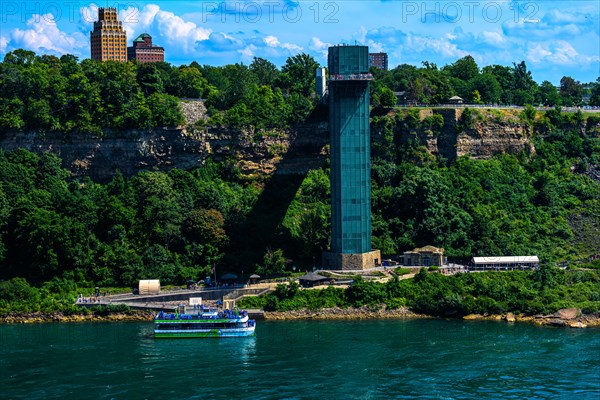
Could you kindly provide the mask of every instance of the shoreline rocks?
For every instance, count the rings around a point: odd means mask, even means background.
[[[0,316],[0,323],[11,324],[20,324],[49,323],[56,322],[60,323],[83,322],[107,322],[130,321],[151,321],[153,317],[150,312],[142,311],[135,311],[130,313],[114,313],[105,315],[85,314],[79,314],[65,315],[61,313],[14,313],[3,316]]]
[[[537,315],[533,316],[525,315],[516,315],[513,313],[509,313],[502,315],[486,315],[472,314],[464,316],[462,320],[502,320],[510,323],[519,322],[524,322],[533,323],[538,325],[577,328],[596,327],[600,327],[600,313],[590,314],[583,314],[581,309],[573,308],[562,309],[553,314],[547,315]]]
[[[428,318],[432,318],[431,316],[415,313],[404,307],[399,309],[386,309],[385,307],[377,308],[368,307],[354,308],[342,308],[337,307],[315,310],[303,309],[305,310],[281,311],[265,311],[265,320],[353,320],[376,319],[405,319]]]
[[[422,314],[418,314],[405,307],[398,309],[388,309],[384,306],[378,307],[369,307],[365,306],[360,308],[329,308],[316,310],[270,311],[264,311],[264,319],[271,321],[308,320],[374,320],[397,319],[429,319],[438,317]],[[474,314],[466,315],[461,318],[466,321],[504,321],[508,323],[522,322],[545,326],[577,328],[585,328],[589,327],[600,328],[600,313],[590,314],[583,314],[580,309],[564,309],[549,315],[517,315],[510,313],[501,315],[495,314],[488,315]],[[128,313],[116,313],[105,315],[84,314],[66,315],[59,313],[16,313],[0,316],[0,324],[62,323],[97,322],[152,321],[153,313],[146,311],[135,311]]]

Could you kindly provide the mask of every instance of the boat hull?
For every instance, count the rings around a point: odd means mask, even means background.
[[[254,336],[255,328],[253,325],[252,327],[231,329],[199,329],[177,330],[154,330],[154,338],[215,338],[238,337],[243,337]]]
[[[197,314],[166,314],[162,311],[154,318],[154,338],[180,338],[229,337],[242,337],[253,336],[256,325],[254,320],[250,320],[246,311],[239,312],[227,310],[221,311],[201,309]]]

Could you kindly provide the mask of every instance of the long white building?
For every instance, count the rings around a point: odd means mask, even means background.
[[[539,267],[539,258],[536,256],[488,256],[484,257],[473,257],[472,264],[470,270],[477,270],[481,271],[486,270],[523,270],[535,268]]]

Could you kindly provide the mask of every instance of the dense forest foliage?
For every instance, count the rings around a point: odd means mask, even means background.
[[[375,82],[373,86],[372,104],[393,105],[395,100],[389,94],[395,92],[403,92],[405,101],[421,104],[446,104],[451,97],[456,95],[462,98],[465,102],[473,104],[533,105],[550,106],[583,106],[583,94],[589,95],[589,105],[600,106],[600,77],[593,83],[583,84],[569,76],[563,76],[558,87],[547,81],[538,84],[534,79],[525,62],[514,63],[512,67],[497,65],[491,65],[480,68],[472,56],[467,56],[441,68],[432,63],[424,62],[421,68],[411,65],[403,64],[389,71],[385,71],[373,68]]]
[[[527,271],[493,272],[483,273],[464,273],[451,276],[447,276],[437,273],[428,273],[424,268],[412,279],[400,280],[396,277],[384,283],[363,280],[360,276],[356,278],[352,286],[346,289],[331,287],[319,290],[300,290],[299,284],[279,285],[275,292],[259,297],[250,297],[242,299],[239,306],[249,308],[263,308],[270,311],[283,311],[340,307],[387,307],[393,309],[408,307],[415,312],[442,317],[459,317],[470,314],[503,314],[509,312],[522,313],[530,315],[551,313],[560,309],[573,307],[580,308],[586,314],[600,311],[600,269],[569,271],[551,267],[543,267],[535,272]],[[596,262],[596,268],[600,267]]]
[[[117,173],[111,182],[102,185],[88,179],[73,180],[61,166],[61,159],[49,153],[38,155],[25,150],[0,153],[0,278],[23,277],[30,282],[44,282],[56,276],[105,286],[130,285],[143,278],[158,278],[166,284],[179,284],[209,275],[213,264],[221,271],[280,273],[292,267],[284,261],[291,258],[294,265],[312,267],[329,243],[329,181],[327,168],[310,171],[302,181],[273,237],[271,248],[255,248],[253,257],[236,258],[237,244],[262,229],[263,216],[251,213],[263,199],[264,182],[246,179],[230,169],[209,160],[203,167],[192,171],[147,171],[128,179]],[[582,172],[597,165],[600,152],[598,138],[582,134],[579,126],[570,124],[578,115],[557,112],[537,115],[537,119],[552,117],[555,124],[549,134],[535,137],[536,155],[501,155],[484,161],[462,157],[449,163],[428,155],[420,147],[401,144],[375,158],[372,168],[373,245],[387,257],[418,246],[430,244],[445,248],[449,256],[464,260],[474,255],[538,254],[545,263],[583,258],[598,253],[598,222],[600,214],[600,185]],[[392,117],[400,127],[391,131],[398,133],[413,118],[409,115]],[[589,117],[586,124],[597,124],[596,118]]]
[[[402,143],[405,133],[421,129],[432,130],[432,120],[419,120],[418,109],[372,118],[372,129],[383,132],[382,142],[373,144],[372,177],[372,211],[373,247],[381,250],[383,255],[394,255],[413,248],[429,244],[445,248],[447,256],[456,261],[467,262],[472,256],[537,254],[545,261],[573,260],[600,253],[598,238],[600,222],[600,184],[585,174],[589,171],[597,171],[600,161],[599,116],[592,115],[585,119],[583,113],[564,113],[557,109],[542,113],[528,107],[521,114],[521,119],[531,125],[535,153],[512,155],[506,154],[483,160],[476,160],[466,156],[450,161],[429,155],[418,142]],[[290,207],[283,223],[297,243],[294,254],[317,255],[328,244],[329,192],[328,171],[323,170],[310,171]]]
[[[0,152],[0,222],[2,229],[0,250],[2,278],[14,276],[24,277],[33,282],[42,282],[56,276],[64,276],[77,281],[93,281],[104,286],[133,285],[142,277],[159,277],[165,284],[203,278],[211,265],[217,264],[228,239],[225,231],[246,217],[259,192],[253,185],[242,186],[234,180],[223,180],[219,166],[210,163],[192,173],[175,169],[168,172],[143,172],[128,180],[118,173],[110,183],[103,185],[87,180],[73,181],[60,166],[60,159],[48,153],[38,156],[23,149],[7,154]]]
[[[176,67],[168,63],[148,63],[84,60],[80,62],[73,55],[64,55],[59,58],[49,55],[36,56],[32,51],[16,50],[7,54],[0,66],[0,131],[24,131],[68,133],[73,132],[88,133],[101,136],[110,131],[135,128],[152,128],[158,126],[176,126],[185,123],[177,98],[204,98],[211,118],[210,124],[241,127],[251,125],[257,128],[285,127],[304,120],[314,106],[314,73],[319,64],[310,56],[302,54],[289,58],[281,70],[267,60],[256,58],[250,65],[234,64],[221,67],[202,66],[197,63]]]
[[[18,150],[0,153],[0,281],[0,306],[28,297],[39,299],[56,291],[75,294],[78,286],[132,286],[140,279],[161,279],[162,284],[180,284],[208,276],[213,266],[223,272],[285,274],[294,266],[305,269],[317,265],[329,242],[329,172],[327,166],[309,172],[292,190],[290,203],[278,204],[285,185],[280,176],[275,189],[267,192],[268,179],[247,179],[229,165],[209,161],[193,171],[145,171],[128,179],[117,172],[111,182],[102,184],[86,179],[73,179],[55,155]],[[439,131],[445,122],[439,114],[420,120],[417,110],[373,115],[372,126],[383,133],[381,141],[373,144],[372,177],[373,246],[388,257],[427,243],[444,248],[449,256],[462,261],[476,255],[539,255],[545,264],[599,254],[600,184],[586,175],[599,169],[600,149],[597,114],[563,113],[560,107],[541,113],[527,106],[518,118],[529,126],[535,154],[501,155],[482,161],[463,156],[453,161],[431,156],[416,142],[404,143],[400,138],[406,133],[420,130]],[[183,121],[177,98],[205,98],[210,117],[207,124],[260,129],[283,128],[304,121],[315,108],[314,71],[319,64],[307,54],[290,57],[281,70],[267,60],[257,58],[248,66],[240,64],[216,67],[198,65],[175,67],[166,63],[147,64],[83,61],[67,55],[58,58],[20,50],[8,53],[0,67],[0,134],[7,131],[80,132],[101,136],[120,129],[180,125]],[[473,102],[563,105],[580,104],[582,85],[565,76],[559,90],[535,83],[523,62],[512,67],[491,66],[480,69],[469,56],[441,69],[425,62],[423,68],[402,65],[390,71],[372,70],[377,78],[372,88],[373,106],[389,106],[395,100],[394,91],[406,91],[421,103],[443,103],[454,94]],[[422,276],[412,284],[401,282],[375,291],[395,293],[385,300],[409,305],[424,312],[445,313],[417,303],[418,285],[437,284],[449,301],[481,284],[476,282]],[[285,207],[283,220],[269,234],[270,246],[252,248],[241,256],[239,245],[264,232],[269,206]],[[467,108],[456,129],[468,129],[481,115]],[[475,311],[485,296],[474,290],[475,303],[459,304],[460,309]],[[338,295],[342,304],[360,305],[361,300],[350,292]],[[516,301],[491,296],[501,309],[515,309]],[[582,285],[598,279],[585,274],[578,278],[564,275],[561,282],[580,279]],[[600,99],[600,81],[592,85],[591,103]],[[49,297],[45,308],[59,307],[61,300]],[[554,297],[547,297],[542,304],[557,304]],[[521,281],[523,288],[535,284]]]
[[[226,125],[231,127],[282,128],[304,121],[314,107],[315,70],[320,64],[312,57],[304,53],[288,58],[281,70],[266,59],[255,58],[250,65],[234,64],[218,67],[193,63],[176,67],[168,63],[103,62],[87,59],[80,61],[74,56],[37,55],[31,51],[19,49],[6,54],[0,66],[0,131],[25,131],[67,133],[77,132],[102,136],[113,130],[181,125],[185,122],[176,98],[202,98],[206,100],[211,125]],[[389,71],[371,69],[376,79],[371,89],[372,106],[393,106],[396,102],[395,92],[404,92],[406,101],[424,104],[444,104],[454,95],[459,95],[468,103],[563,106],[581,105],[584,92],[589,95],[589,105],[600,105],[600,80],[585,85],[568,76],[562,78],[558,89],[548,81],[536,84],[524,61],[510,67],[494,65],[480,69],[471,56],[467,56],[441,68],[425,61],[422,68],[404,64]]]
[[[590,116],[586,121],[582,113],[561,113],[559,109],[537,114],[530,106],[521,113],[521,118],[531,124],[535,154],[499,155],[489,160],[475,160],[468,157],[461,157],[450,162],[429,156],[416,143],[393,146],[402,132],[432,127],[427,118],[419,122],[410,111],[403,116],[386,116],[373,121],[390,138],[384,140],[384,146],[374,148],[376,155],[372,167],[372,190],[374,245],[385,254],[393,254],[415,246],[430,243],[445,248],[449,256],[467,259],[474,255],[537,254],[546,260],[557,260],[600,252],[592,237],[597,236],[600,184],[585,175],[586,171],[596,169],[600,163],[600,141],[598,137],[598,116]],[[596,229],[589,232],[586,240],[574,239],[574,235],[582,233],[569,224],[573,215],[595,215],[591,220]],[[463,113],[458,130],[465,119],[472,118]],[[585,251],[581,246],[585,240],[590,246]]]

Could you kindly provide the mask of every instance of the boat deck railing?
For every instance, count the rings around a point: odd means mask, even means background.
[[[212,308],[210,311],[202,309],[195,314],[189,314],[167,313],[160,311],[154,318],[158,320],[193,320],[204,321],[228,319],[234,320],[248,316],[248,312],[244,310],[229,310],[227,309],[216,312]]]

